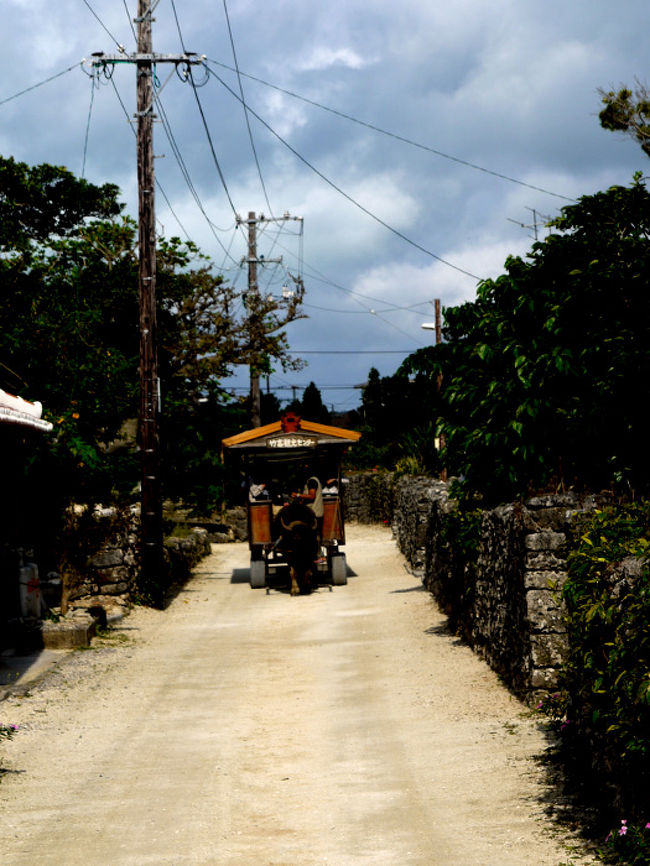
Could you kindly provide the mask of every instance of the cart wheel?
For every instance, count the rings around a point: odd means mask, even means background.
[[[333,585],[343,585],[347,584],[347,567],[345,554],[341,553],[339,554],[332,555],[331,560],[331,573]]]
[[[260,588],[266,586],[266,563],[264,559],[251,559],[250,566],[250,584],[251,588]]]

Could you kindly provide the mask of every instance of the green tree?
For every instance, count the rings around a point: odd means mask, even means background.
[[[138,265],[136,225],[120,213],[116,186],[93,187],[60,170],[41,165],[33,169],[6,159],[3,164],[7,190],[0,199],[8,214],[23,201],[34,201],[34,227],[23,214],[4,232],[5,246],[0,262],[0,361],[24,397],[42,399],[56,432],[47,440],[45,461],[57,477],[56,486],[72,501],[104,501],[131,493],[137,481],[133,449],[117,447],[124,424],[138,414]],[[211,262],[194,245],[174,238],[159,240],[157,270],[159,362],[163,401],[165,493],[215,507],[220,491],[220,438],[239,422],[238,405],[225,396],[222,384],[236,363],[248,363],[253,355],[248,318],[233,315],[241,297],[214,272]],[[301,288],[286,302],[265,298],[254,304],[264,326],[254,350],[279,363],[289,363],[283,324],[299,314]],[[50,211],[63,210],[48,234],[46,228]],[[37,190],[42,179],[54,189]],[[60,185],[50,179],[61,176]]]
[[[613,90],[607,91],[599,90],[604,107],[599,114],[600,123],[603,128],[613,131],[621,131],[633,137],[640,145],[645,154],[650,156],[650,92],[647,87],[638,81],[634,90],[623,87],[617,91]]]
[[[361,409],[363,438],[359,446],[355,447],[352,457],[359,465],[378,466],[390,469],[399,468],[407,463],[422,472],[435,472],[438,468],[437,454],[434,443],[434,422],[437,417],[438,394],[429,387],[428,377],[419,370],[404,365],[395,375],[382,377],[376,368],[371,368],[363,392]]]
[[[301,413],[302,417],[308,420],[317,422],[326,423],[329,421],[329,413],[326,407],[323,403],[321,393],[312,380],[304,390],[301,402]]]
[[[444,342],[428,351],[417,366],[428,376],[431,390],[435,390],[438,373],[442,372],[442,430],[447,440],[445,462],[452,473],[463,476],[470,487],[496,499],[551,485],[572,485],[598,489],[617,483],[633,489],[647,488],[650,466],[645,434],[650,358],[650,198],[638,176],[630,187],[617,187],[582,198],[577,204],[565,207],[546,240],[534,245],[527,261],[512,257],[506,261],[506,274],[479,284],[476,300],[445,311]]]
[[[4,252],[26,252],[34,242],[41,242],[53,236],[64,236],[75,231],[88,217],[103,218],[118,215],[122,208],[117,199],[119,192],[118,187],[112,184],[105,184],[99,187],[76,177],[65,168],[45,164],[33,166],[0,156],[0,250]]]

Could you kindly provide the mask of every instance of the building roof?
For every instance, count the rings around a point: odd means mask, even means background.
[[[48,432],[52,430],[53,425],[49,422],[42,419],[42,405],[38,402],[31,402],[10,394],[0,389],[0,424],[13,425]]]

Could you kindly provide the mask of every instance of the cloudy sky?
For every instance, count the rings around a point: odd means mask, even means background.
[[[633,142],[600,129],[598,89],[647,79],[650,8],[646,0],[452,0],[362,0],[252,2],[248,0],[158,0],[153,30],[155,52],[205,54],[210,75],[195,71],[196,90],[159,64],[159,100],[167,122],[156,124],[156,173],[172,210],[159,195],[156,209],[161,231],[194,239],[230,280],[244,286],[243,240],[234,213],[302,216],[303,235],[298,221],[268,223],[260,233],[258,252],[268,259],[283,258],[260,269],[260,289],[279,294],[290,273],[302,273],[307,289],[305,310],[309,317],[289,327],[290,343],[309,362],[305,371],[273,374],[270,384],[284,400],[313,379],[330,407],[354,408],[371,365],[391,375],[405,356],[434,338],[420,324],[433,319],[433,299],[449,306],[474,297],[477,279],[499,275],[507,254],[524,254],[532,242],[533,228],[575,197],[630,180],[635,170],[647,171],[647,159]],[[134,68],[126,63],[96,87],[80,61],[95,51],[135,51],[132,23],[136,0],[2,0],[0,43],[0,153],[30,163],[61,164],[95,182],[117,182],[130,212],[136,213],[135,140],[129,121],[135,110]],[[235,66],[239,67],[251,134],[242,104]],[[232,384],[245,386],[245,371],[240,369]],[[55,75],[51,82],[10,98]]]

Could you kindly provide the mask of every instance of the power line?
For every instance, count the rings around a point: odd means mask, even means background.
[[[107,27],[88,1],[89,0],[83,0],[86,6],[110,38],[115,44],[119,52],[124,52],[125,50],[124,46],[120,43]]]
[[[236,70],[242,104],[244,112],[249,139],[257,170],[266,203],[271,216],[273,217],[273,211],[270,203],[262,173],[254,141],[248,113],[248,109],[244,97],[243,85],[241,78],[230,20],[228,11],[227,0],[223,0],[223,4],[232,52]]]
[[[187,241],[192,242],[191,237],[176,213],[165,191],[157,178],[155,178],[156,187],[162,195],[167,205],[169,210],[177,222]],[[132,125],[130,116],[115,83],[112,74],[109,80],[113,87],[116,96],[134,136],[136,136],[136,132]]]
[[[81,174],[81,179],[84,179],[85,175],[86,160],[90,126],[94,100],[95,89],[97,85],[97,80],[94,74],[90,76],[91,92],[89,108],[84,141]]]
[[[368,216],[392,233],[426,255],[455,270],[479,282],[481,278],[439,256],[411,239],[376,215],[333,182],[304,157],[249,106],[248,111],[261,123],[302,162],[331,187]],[[204,63],[208,73],[215,77],[237,100],[242,101],[231,87]]]
[[[227,198],[234,215],[237,217],[237,212],[233,202],[217,156],[204,112],[197,90],[197,86],[193,76],[192,68],[188,67],[186,80],[190,82],[197,104],[212,157]],[[178,17],[174,0],[170,0],[175,20],[180,41],[184,52],[187,53],[185,47],[180,22]]]
[[[405,312],[410,312],[415,313],[417,308],[430,304],[431,302],[429,300],[406,306],[390,306],[380,310],[375,311],[371,309],[367,310],[352,310],[329,308],[313,304],[308,304],[303,302],[303,306],[330,313],[350,315],[365,315],[374,313]]]
[[[83,59],[80,63],[76,63],[57,73],[8,97],[0,100],[0,105],[3,105],[56,79],[83,65]]]
[[[131,14],[129,11],[126,0],[123,0],[124,7],[130,27],[133,37],[135,42],[137,42],[137,36]]]
[[[166,112],[159,95],[154,88],[154,100],[159,110],[163,129],[165,133],[186,184],[198,208],[205,219],[212,234],[224,253],[226,258],[230,257],[234,264],[237,261],[231,256],[223,243],[216,233],[216,227],[208,215],[202,203],[198,193],[189,173],[188,169],[171,128]],[[228,231],[231,229],[221,230]]]
[[[237,211],[232,199],[216,153],[203,108],[198,94],[197,87],[193,77],[192,70],[190,69],[188,77],[194,93],[211,154],[224,190],[233,214],[237,217]]]
[[[201,202],[185,164],[168,121],[166,113],[159,96],[154,89],[154,98],[160,111],[162,125],[182,174],[196,203],[207,222],[212,233],[224,252],[225,256],[221,269],[225,270],[225,262],[228,257],[235,265],[239,264],[232,256],[215,233],[215,230],[224,231],[232,231],[232,229],[219,229],[210,219]],[[163,198],[170,212],[176,221],[188,242],[193,243],[192,238],[174,209],[166,193],[159,180],[155,178],[156,186]],[[114,81],[112,73],[109,79],[122,110],[135,136],[135,134],[128,111]]]
[[[289,90],[280,87],[255,76],[240,71],[239,74],[284,94],[379,133],[451,161],[521,186],[571,202],[575,201],[575,199],[517,179],[441,151],[380,127],[308,98]],[[209,58],[206,60],[230,71],[235,71],[228,65]]]

